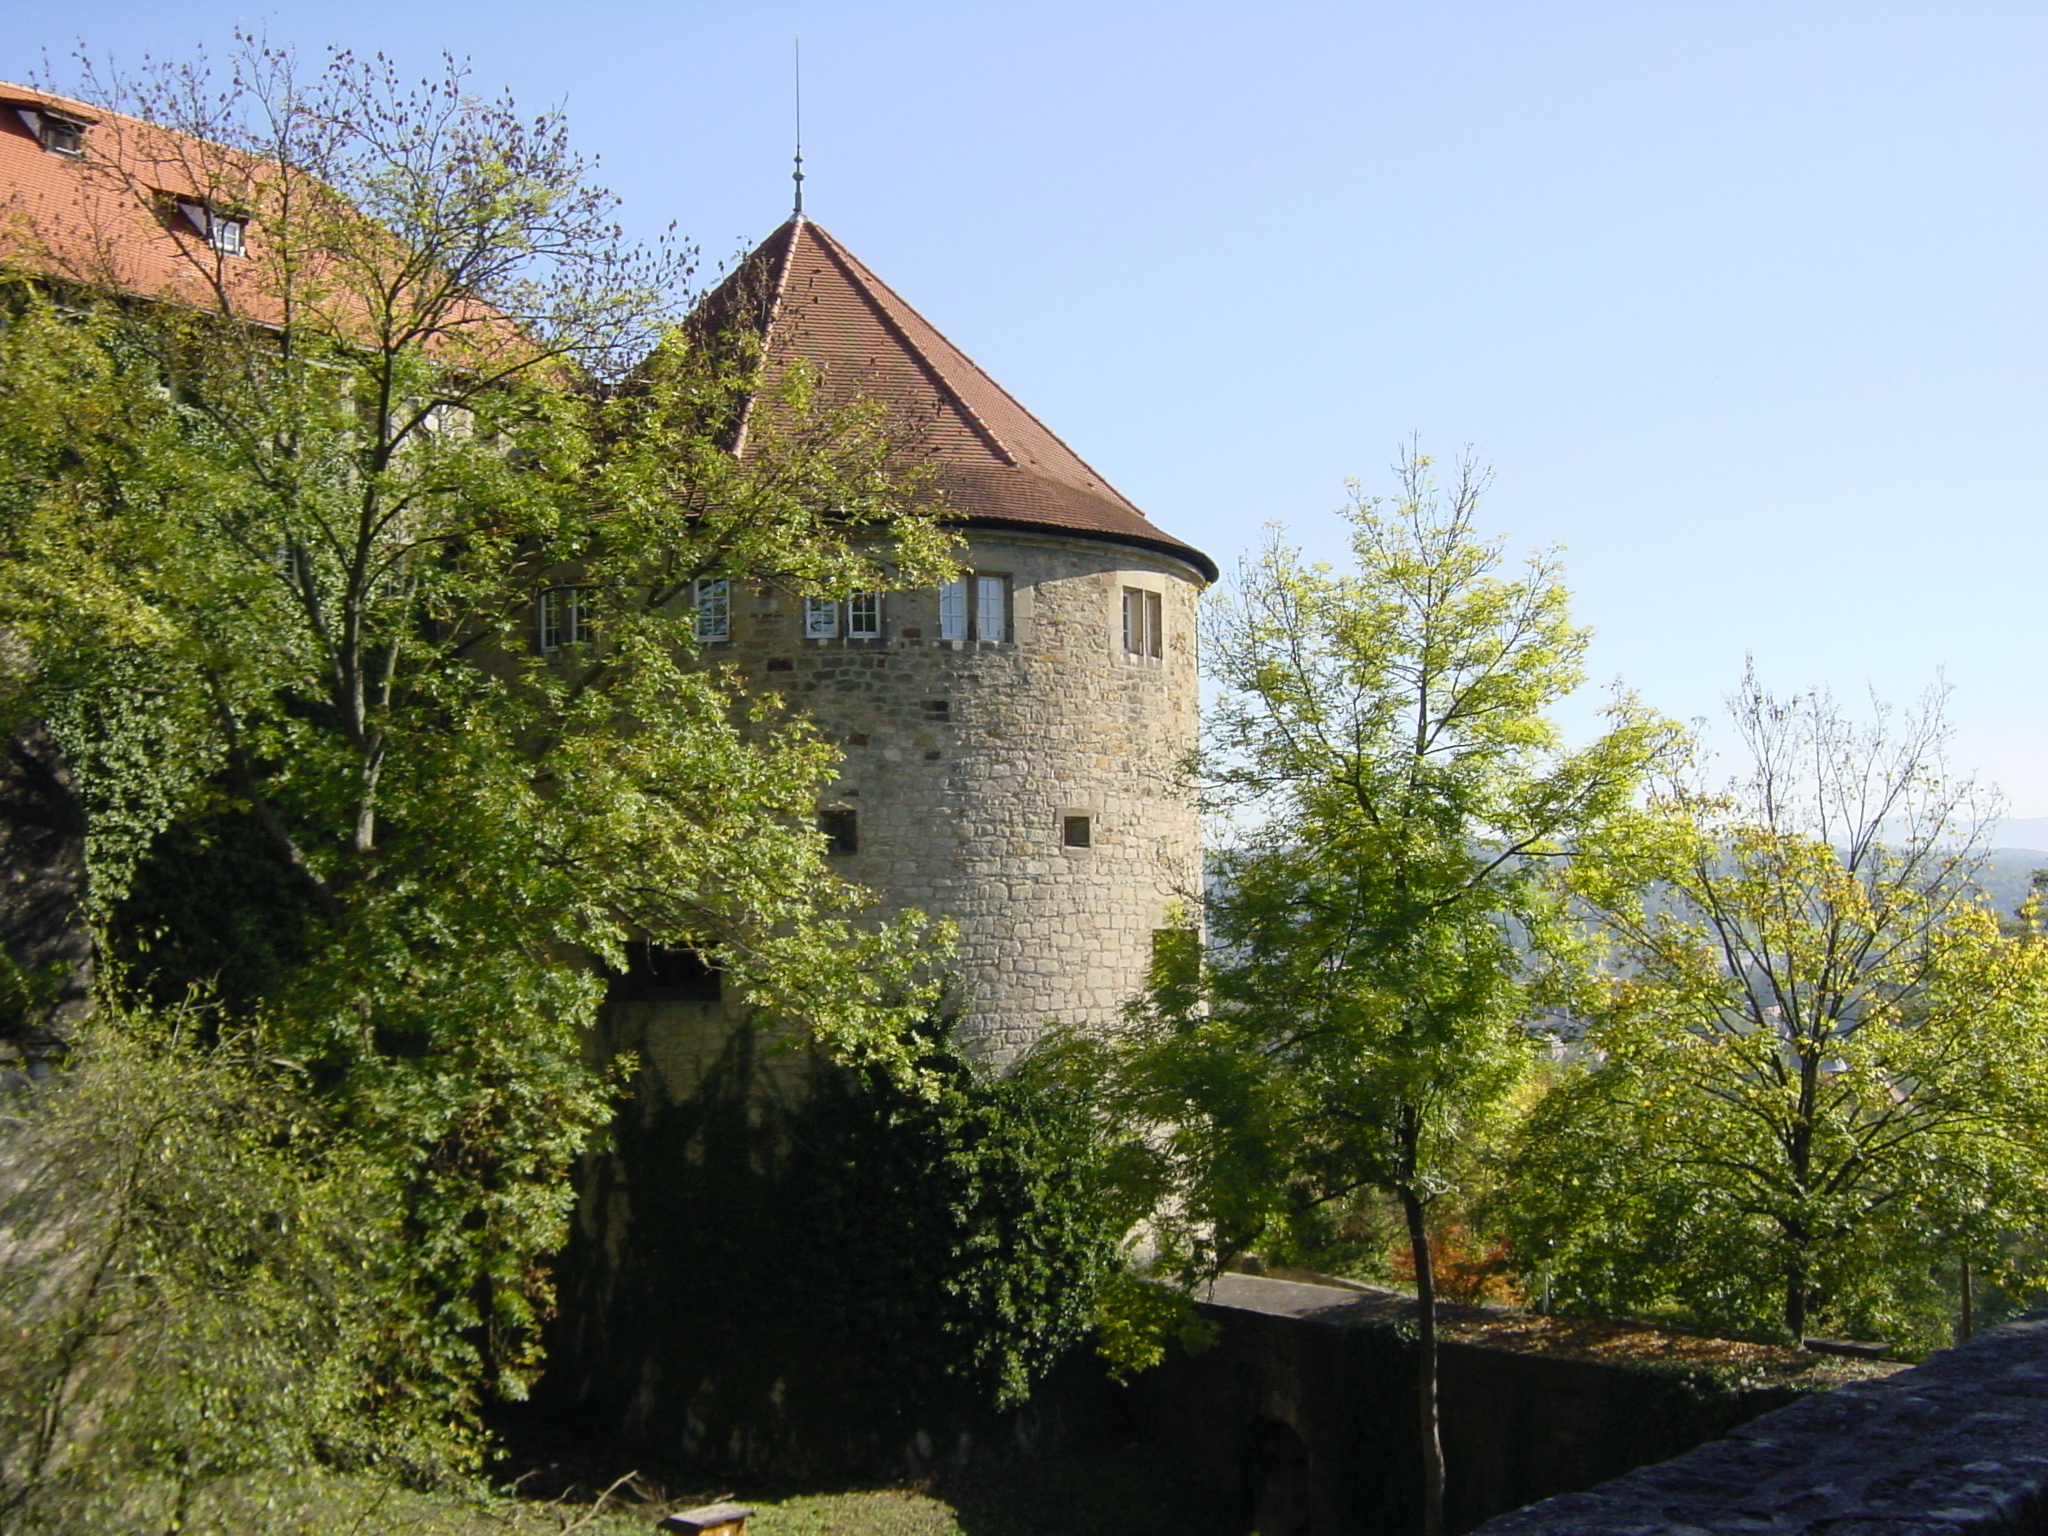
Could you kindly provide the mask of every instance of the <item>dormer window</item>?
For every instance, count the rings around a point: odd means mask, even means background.
[[[229,255],[241,255],[246,253],[247,216],[204,202],[182,198],[177,200],[179,209],[192,228],[215,251]]]
[[[84,135],[87,124],[84,120],[46,108],[16,107],[17,114],[46,151],[76,157],[84,154]]]

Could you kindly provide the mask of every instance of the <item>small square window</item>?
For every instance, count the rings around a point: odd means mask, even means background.
[[[805,602],[804,633],[807,639],[828,639],[836,637],[839,631],[839,605],[835,599],[806,598]]]
[[[858,821],[857,812],[846,808],[834,808],[820,812],[817,825],[827,841],[826,853],[832,856],[847,856],[859,853]]]
[[[192,229],[215,250],[223,254],[241,255],[246,253],[246,235],[248,220],[246,216],[226,211],[206,202],[179,197],[177,206]]]
[[[1092,847],[1092,820],[1090,816],[1079,814],[1067,814],[1062,817],[1063,846],[1075,848]]]
[[[847,632],[850,639],[877,639],[881,637],[881,594],[877,592],[855,593],[849,600],[847,614]]]
[[[727,579],[702,579],[695,583],[696,636],[699,641],[724,641],[730,637],[730,587]]]

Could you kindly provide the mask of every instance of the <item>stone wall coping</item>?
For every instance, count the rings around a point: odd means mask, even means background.
[[[1196,1291],[1196,1301],[1210,1305],[1273,1316],[1305,1319],[1340,1326],[1383,1322],[1416,1314],[1415,1296],[1391,1289],[1342,1287],[1234,1273],[1223,1273]]]
[[[1478,1528],[1477,1536],[1804,1536],[1988,1536],[2041,1531],[2048,1513],[2048,1313],[2035,1313],[1888,1377],[1851,1383],[1774,1412],[1671,1461],[1645,1467],[1586,1492],[1558,1496],[1499,1517]]]

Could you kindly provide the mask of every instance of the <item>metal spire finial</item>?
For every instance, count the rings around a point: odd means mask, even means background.
[[[794,189],[793,218],[801,220],[804,216],[803,199],[803,184],[805,177],[801,147],[801,59],[799,34],[794,40],[795,130],[795,150],[793,175]]]

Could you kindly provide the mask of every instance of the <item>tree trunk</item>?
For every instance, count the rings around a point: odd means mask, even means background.
[[[1439,1426],[1437,1348],[1433,1264],[1424,1206],[1410,1185],[1399,1190],[1406,1219],[1418,1301],[1417,1381],[1418,1393],[1418,1425],[1423,1457],[1423,1536],[1443,1536],[1445,1477]]]
[[[1966,1256],[1960,1262],[1960,1296],[1961,1302],[1959,1342],[1966,1342],[1973,1337],[1973,1311],[1972,1272],[1970,1262]]]
[[[1787,1260],[1784,1317],[1785,1326],[1796,1346],[1804,1337],[1807,1324],[1807,1278],[1804,1251],[1797,1251]]]

